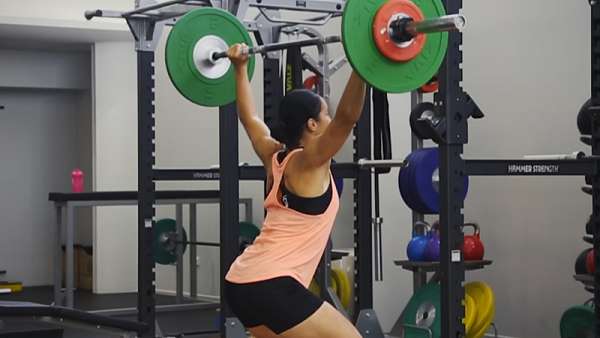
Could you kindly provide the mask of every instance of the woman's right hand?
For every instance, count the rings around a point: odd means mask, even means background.
[[[249,58],[248,51],[248,47],[245,43],[239,44],[239,43],[231,46],[227,52],[228,57],[234,65],[236,67],[242,67],[247,65]]]

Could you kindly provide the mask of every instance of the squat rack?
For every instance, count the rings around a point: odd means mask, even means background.
[[[244,0],[233,3],[226,0],[196,1],[174,0],[158,4],[151,0],[136,0],[136,9],[125,13],[102,10],[86,11],[85,16],[89,19],[98,16],[104,17],[125,18],[136,41],[138,85],[138,273],[138,321],[142,323],[155,323],[155,280],[154,259],[152,253],[152,227],[155,221],[156,181],[219,180],[220,192],[220,252],[221,280],[238,254],[239,214],[230,212],[237,209],[239,201],[239,180],[265,180],[265,175],[263,167],[238,165],[239,154],[237,110],[234,103],[219,108],[219,169],[155,169],[154,51],[165,25],[174,24],[178,17],[199,6],[220,7],[234,13],[242,20],[248,7],[258,7],[262,15],[252,21],[245,21],[246,27],[254,32],[260,43],[270,43],[276,41],[281,31],[299,33],[292,25],[321,25],[342,13],[344,0],[320,0],[302,4],[295,1],[285,0]],[[371,218],[371,172],[359,169],[355,163],[360,159],[371,157],[370,101],[366,101],[362,116],[354,131],[354,163],[335,165],[334,170],[337,177],[354,179],[355,281],[355,321],[363,334],[384,337],[372,307],[372,230],[370,226]],[[265,122],[269,122],[275,115],[279,99],[282,95],[282,80],[279,70],[281,65],[278,57],[264,59],[264,70]],[[221,296],[221,335],[228,337],[245,337],[244,327],[234,316]],[[344,62],[340,60],[330,62],[332,66],[324,63],[318,64],[306,55],[304,61],[324,79],[320,89],[327,99],[328,93],[328,71],[333,71]],[[324,16],[293,22],[278,19],[272,9],[284,9],[328,13]],[[146,325],[147,329],[140,332],[140,337],[156,337],[155,325]],[[305,27],[299,32],[309,35],[316,33]],[[324,261],[329,258],[327,250]]]

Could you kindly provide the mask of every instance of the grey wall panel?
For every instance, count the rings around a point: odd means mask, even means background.
[[[69,52],[34,50],[0,49],[0,87],[19,88],[62,89],[90,89],[90,63],[89,52],[84,51],[78,52]]]
[[[80,147],[90,141],[84,140],[90,136],[79,127],[86,122],[83,115],[90,112],[80,108],[82,100],[80,92],[36,90],[12,90],[0,89],[0,101],[6,108],[0,112],[0,153],[3,159],[0,163],[0,228],[2,232],[0,239],[0,266],[8,271],[8,279],[22,281],[27,285],[42,285],[51,283],[53,267],[52,259],[55,231],[53,206],[48,200],[48,191],[70,191],[70,173],[73,168],[87,162]]]

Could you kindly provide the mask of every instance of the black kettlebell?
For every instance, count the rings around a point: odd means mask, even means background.
[[[591,135],[592,131],[592,114],[594,110],[600,109],[600,106],[596,100],[588,99],[580,109],[577,118],[577,125],[579,132],[583,135]]]
[[[586,262],[586,258],[588,254],[588,252],[592,250],[592,248],[588,248],[579,254],[575,262],[575,274],[587,274]]]
[[[415,106],[412,110],[409,119],[411,130],[419,139],[431,139],[438,143],[445,138],[445,130],[446,122],[445,115],[432,103],[426,101]]]

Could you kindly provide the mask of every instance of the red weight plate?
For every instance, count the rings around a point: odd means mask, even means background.
[[[319,82],[319,78],[317,75],[314,75],[310,76],[304,80],[303,85],[305,89],[316,91],[317,85]]]
[[[420,87],[420,92],[425,93],[433,93],[438,91],[439,87],[439,83],[436,81],[432,81]]]
[[[420,21],[424,20],[424,15],[419,7],[409,0],[391,0],[380,7],[373,21],[373,34],[376,45],[381,54],[393,61],[404,62],[414,59],[422,50],[426,42],[426,34],[419,34],[412,40],[405,43],[397,43],[390,38],[389,29],[390,23],[394,20],[404,17],[409,17],[416,21]]]

